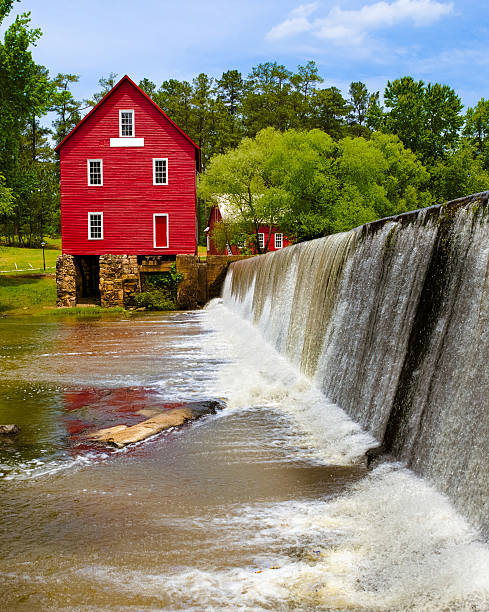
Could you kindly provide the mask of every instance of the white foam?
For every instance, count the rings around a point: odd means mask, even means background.
[[[165,527],[185,528],[207,534],[203,544],[211,558],[214,547],[216,562],[208,561],[200,566],[175,568],[174,572],[158,571],[158,567],[151,573],[96,564],[75,569],[75,573],[85,581],[114,592],[134,593],[154,598],[167,610],[226,610],[234,607],[243,610],[337,610],[419,612],[450,610],[483,612],[489,610],[489,551],[468,525],[453,509],[447,499],[408,471],[397,466],[383,466],[352,487],[351,491],[333,500],[300,501],[230,507],[223,514],[181,519],[163,518]],[[243,567],[233,567],[233,552],[238,551],[239,557],[258,550],[253,562]],[[229,564],[224,568],[222,550],[229,550]]]
[[[225,396],[228,410],[244,411],[260,407],[275,411],[287,417],[292,422],[297,433],[297,443],[302,452],[322,463],[349,464],[356,462],[375,441],[334,404],[328,401],[310,379],[303,375],[281,355],[265,341],[259,330],[232,312],[220,302],[216,301],[210,304],[206,311],[208,325],[217,332],[208,336],[207,346],[209,351],[222,356],[225,362],[218,372],[213,393]]]

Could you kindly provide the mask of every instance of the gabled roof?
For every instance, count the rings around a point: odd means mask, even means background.
[[[196,154],[200,155],[200,149],[198,145],[194,143],[190,137],[173,121],[166,114],[153,100],[126,75],[125,75],[90,111],[56,147],[54,151],[58,151],[64,144],[80,127],[116,90],[125,82],[129,83],[155,107],[196,149]]]

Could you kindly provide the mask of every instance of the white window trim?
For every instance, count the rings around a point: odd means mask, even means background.
[[[103,240],[104,238],[104,233],[103,212],[101,211],[92,211],[88,212],[88,240]],[[100,215],[101,219],[101,236],[97,238],[91,236],[91,222],[90,224],[91,219],[91,215]]]
[[[87,185],[93,187],[102,187],[103,185],[103,159],[87,159]],[[92,184],[90,181],[90,163],[92,162],[100,162],[101,179],[101,183],[99,184]]]
[[[275,243],[274,241],[275,247],[275,249],[278,249],[283,248],[283,234],[281,233],[275,233],[275,239],[274,237]],[[278,246],[277,241],[277,237],[280,236],[280,246]]]
[[[259,232],[258,235],[258,245],[260,249],[264,249],[265,245],[265,236],[264,232]]]
[[[166,249],[169,248],[169,215],[166,213],[154,213],[153,216],[153,240],[154,248],[162,249]],[[167,246],[164,247],[156,245],[156,217],[161,217],[163,216],[167,218],[166,226],[167,234],[166,238]]]
[[[135,114],[134,109],[120,109],[119,112],[119,137],[122,138],[134,138],[135,136]],[[132,113],[132,132],[133,132],[131,136],[123,135],[122,132],[122,114],[123,112],[128,113]]]
[[[157,186],[161,186],[168,185],[168,158],[153,158],[153,185]],[[166,161],[166,182],[164,183],[157,183],[156,180],[156,166],[155,162],[157,161]]]

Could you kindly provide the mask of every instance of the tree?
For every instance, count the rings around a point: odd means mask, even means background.
[[[15,1],[20,2],[20,0],[0,0],[0,24],[1,24],[3,20],[10,12],[12,8]]]
[[[57,118],[53,122],[54,131],[53,138],[56,144],[59,144],[66,136],[81,120],[81,116],[80,112],[82,104],[80,101],[75,100],[69,88],[71,84],[75,83],[79,81],[79,75],[58,73],[54,80],[56,88],[56,93],[54,97],[54,103],[50,109],[57,113]]]
[[[446,85],[434,84],[425,85],[422,80],[416,82],[412,77],[403,77],[392,82],[388,82],[384,96],[386,107],[392,109],[385,114],[383,130],[398,135],[404,144],[414,152],[418,154],[424,163],[431,164],[455,150],[459,140],[459,131],[463,123],[463,118],[461,114],[462,106],[460,99],[451,88]]]
[[[193,79],[193,93],[190,101],[192,110],[192,130],[195,141],[202,150],[202,160],[204,167],[208,159],[212,156],[216,133],[215,124],[213,121],[214,103],[214,79],[209,77],[206,74],[202,73]]]
[[[185,81],[180,82],[174,78],[163,82],[159,89],[152,97],[161,109],[165,111],[172,120],[187,133],[192,137],[194,136],[191,129],[192,117],[191,99],[192,97],[192,86],[189,82]]]
[[[116,80],[118,75],[112,72],[106,77],[101,77],[98,82],[101,91],[94,94],[92,99],[86,100],[86,104],[90,107],[96,106],[103,98],[115,85],[117,81]]]
[[[474,147],[474,156],[480,157],[485,168],[489,170],[489,102],[482,98],[474,108],[469,107],[466,112],[465,125],[463,131],[463,135],[467,143]]]
[[[375,131],[379,131],[383,128],[385,123],[385,119],[384,108],[380,104],[380,92],[375,92],[370,95],[368,106],[365,118],[366,122],[366,126],[371,130]]]
[[[240,72],[236,70],[230,70],[223,73],[220,79],[216,80],[218,99],[223,100],[223,103],[230,115],[236,116],[240,110],[243,92],[245,86]]]
[[[40,30],[30,28],[30,17],[28,13],[17,17],[12,25],[6,30],[3,41],[0,45],[0,106],[3,110],[0,114],[0,167],[5,178],[4,186],[10,190],[11,198],[7,208],[3,207],[2,224],[0,232],[10,240],[29,244],[39,236],[40,226],[35,220],[32,196],[42,192],[44,183],[38,172],[42,164],[50,162],[52,151],[46,140],[46,130],[39,127],[39,120],[52,106],[56,86],[50,81],[48,71],[34,62],[30,48],[41,36]]]
[[[219,204],[227,210],[227,221],[235,224],[243,231],[252,237],[256,251],[259,253],[268,251],[268,242],[261,249],[258,237],[260,226],[266,224],[271,228],[278,222],[281,213],[280,204],[272,197],[265,197],[266,187],[266,162],[280,134],[272,128],[260,132],[254,139],[246,138],[234,150],[213,157],[206,170],[199,178],[198,195],[209,203]]]
[[[466,142],[456,151],[445,159],[439,160],[430,168],[431,178],[431,190],[435,202],[440,203],[470,194],[487,190],[489,183],[489,171],[484,165],[484,158],[478,154],[475,146]]]
[[[146,78],[145,78],[140,81],[139,86],[147,95],[153,98],[153,97],[156,92],[156,86],[153,82]]]
[[[291,123],[291,127],[304,128],[310,127],[311,116],[312,112],[311,101],[316,91],[317,84],[324,82],[318,73],[318,69],[314,61],[309,61],[305,66],[299,65],[296,73],[290,77],[290,81],[293,87],[290,97],[293,111],[293,117]]]
[[[10,215],[13,211],[13,202],[14,200],[12,190],[6,186],[6,182],[4,176],[0,174],[0,214],[6,216]]]
[[[310,103],[311,107],[311,118],[308,127],[313,128],[318,128],[323,130],[334,138],[339,138],[343,135],[346,122],[346,118],[349,114],[350,108],[347,102],[336,87],[330,87],[328,88],[320,89],[313,92]]]
[[[351,107],[351,111],[349,117],[349,122],[352,124],[357,124],[361,126],[364,124],[367,110],[369,105],[370,95],[365,84],[359,81],[357,82],[351,82],[349,90],[349,103]]]
[[[226,209],[227,241],[232,232],[252,235],[257,248],[259,226],[267,224],[270,230],[276,225],[293,241],[302,241],[349,229],[375,219],[431,204],[432,199],[428,190],[429,174],[413,153],[405,148],[397,136],[379,133],[373,134],[371,139],[347,137],[335,142],[331,136],[318,129],[308,131],[290,130],[282,133],[272,128],[266,128],[253,139],[247,138],[234,150],[213,158],[204,174],[199,178],[199,195],[209,201],[213,200]]]
[[[291,82],[292,72],[276,62],[266,62],[253,68],[247,80],[245,93],[243,99],[243,118],[247,134],[254,136],[261,130],[270,127],[282,130],[289,128],[292,114],[289,96],[292,87]]]

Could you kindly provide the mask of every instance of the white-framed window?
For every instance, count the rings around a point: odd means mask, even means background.
[[[283,234],[281,233],[275,233],[275,249],[281,249],[283,246]]]
[[[169,218],[168,214],[156,213],[153,216],[153,222],[154,248],[168,248],[169,244]]]
[[[87,159],[87,178],[89,186],[103,186],[103,159]]]
[[[103,240],[103,212],[88,212],[88,240]]]
[[[130,109],[123,109],[119,111],[119,137],[135,137],[134,114],[134,110]]]
[[[264,233],[258,233],[258,244],[260,249],[264,249],[265,244]]]
[[[153,158],[153,185],[168,185],[168,158]]]

